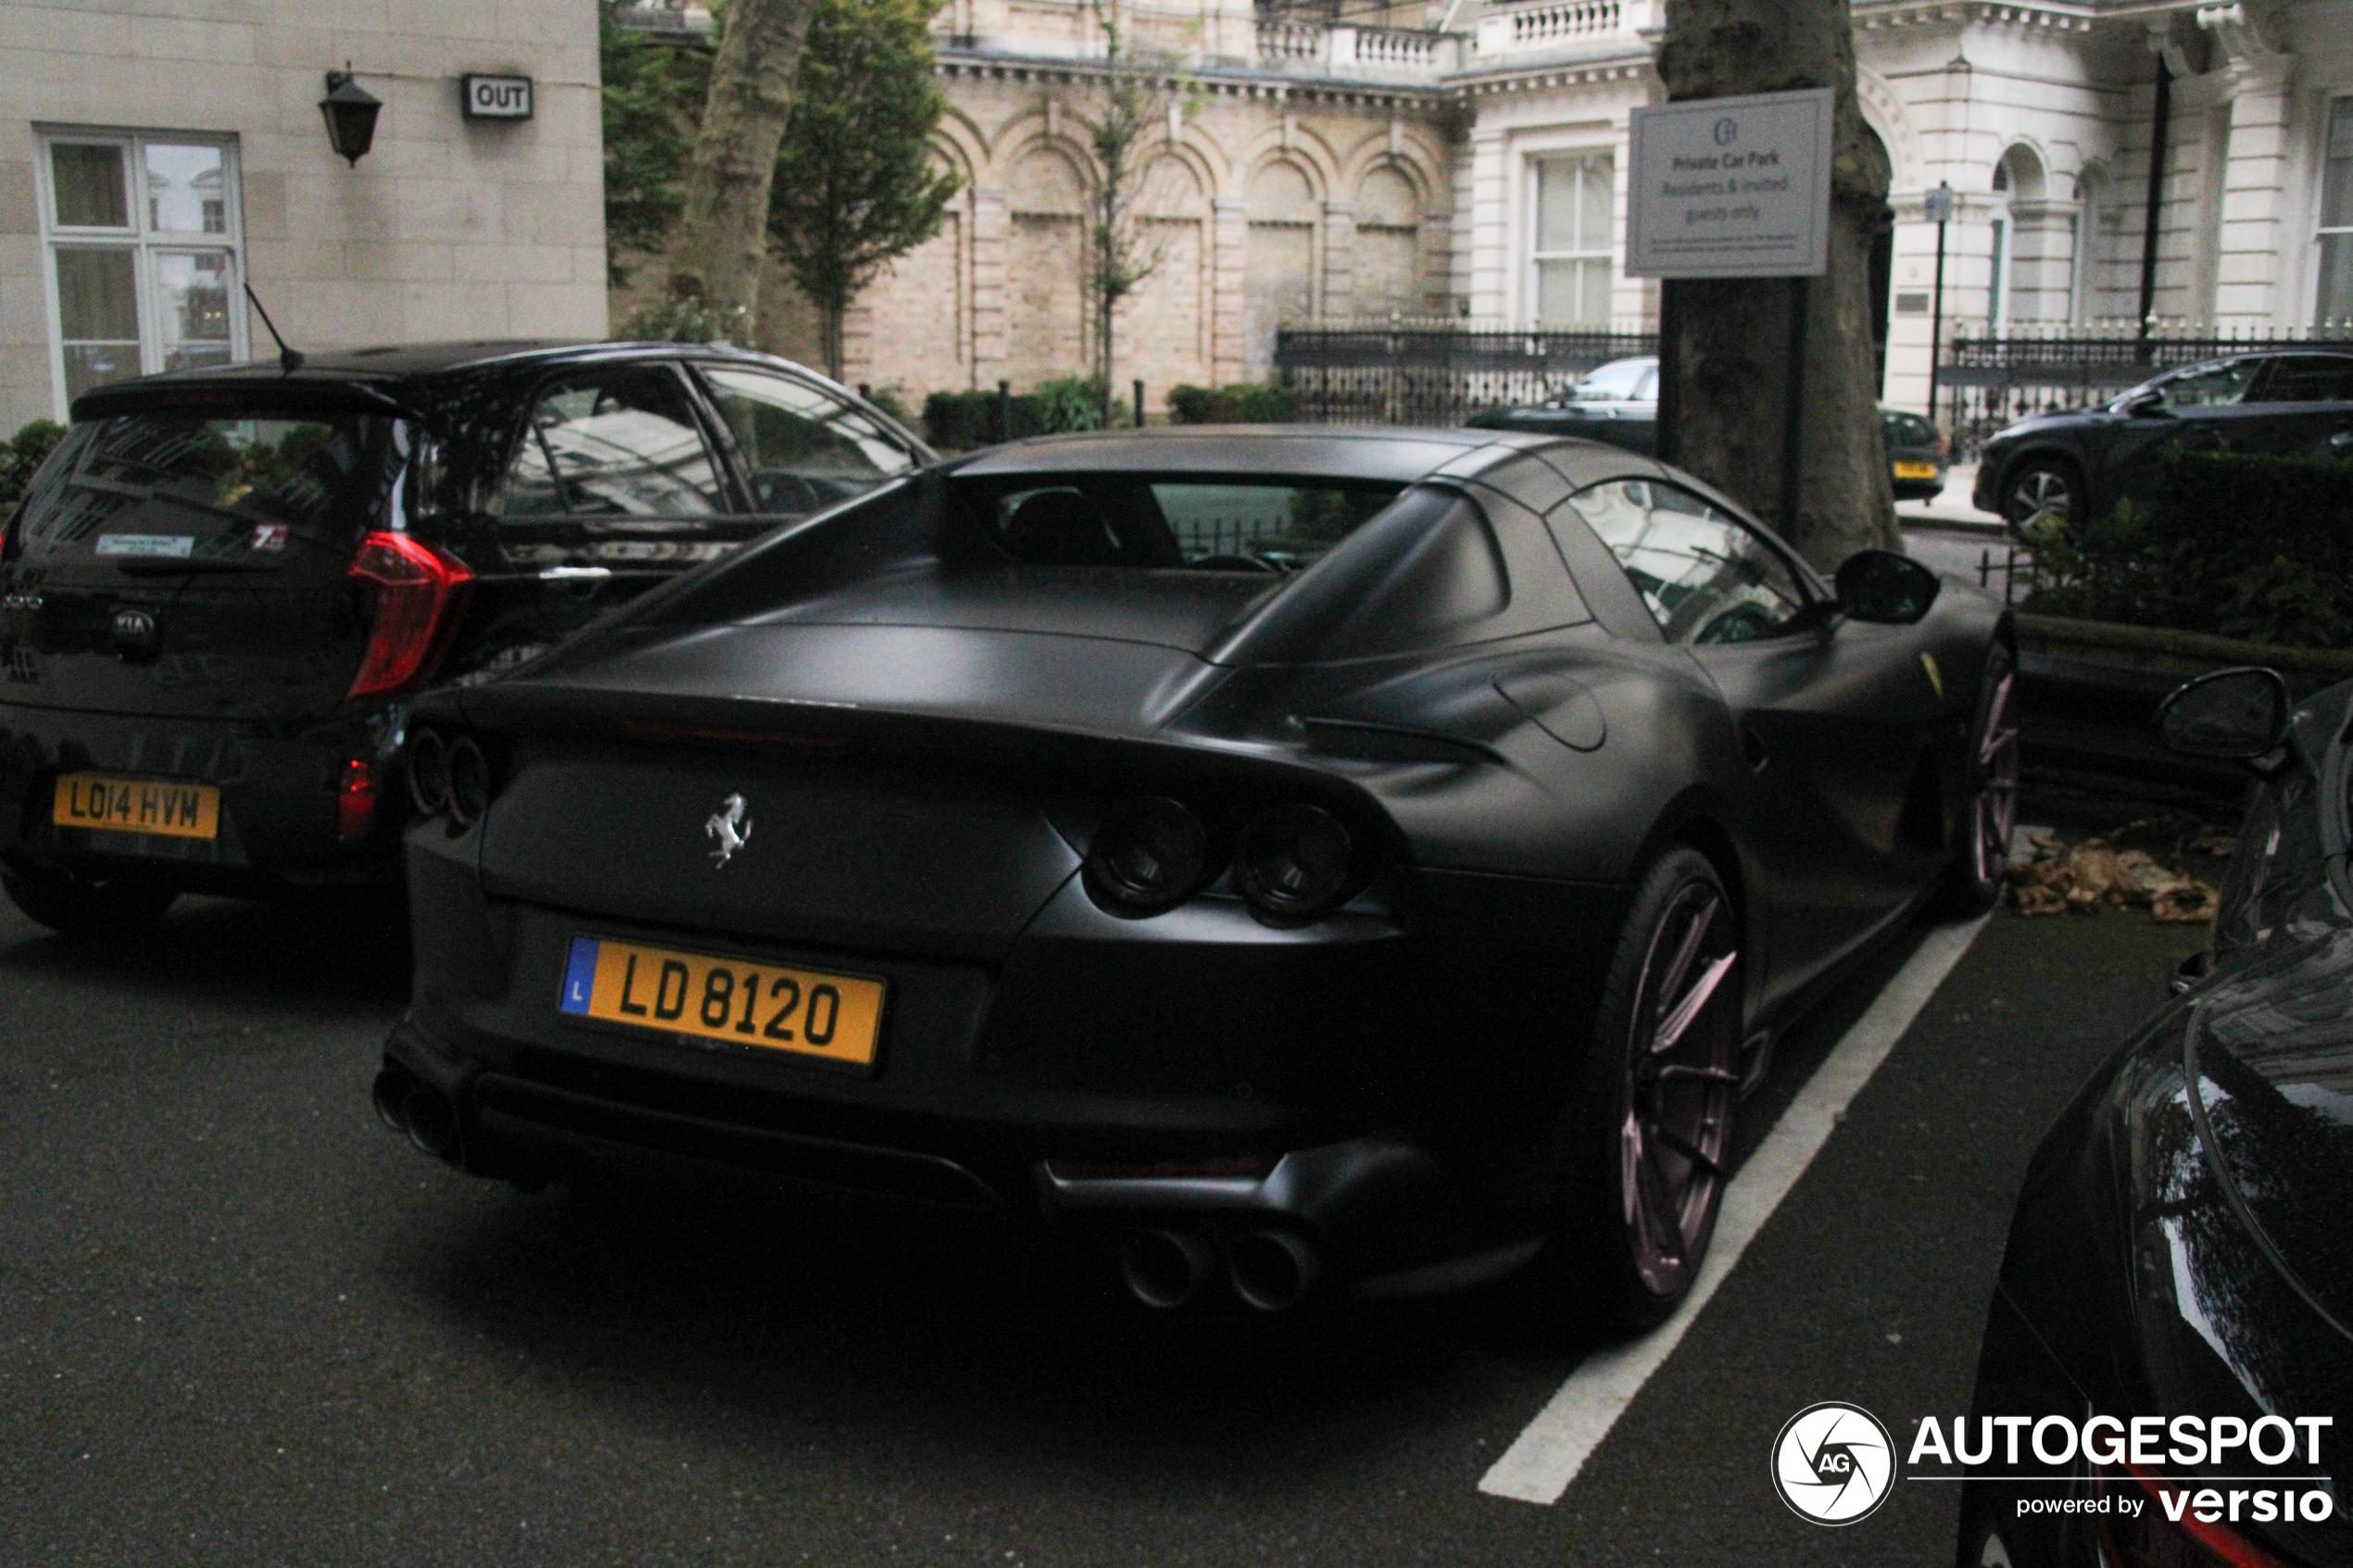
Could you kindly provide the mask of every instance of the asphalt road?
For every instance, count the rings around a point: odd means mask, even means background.
[[[69,945],[0,910],[0,1556],[4,1564],[1943,1564],[1951,1559],[1952,1487],[1906,1486],[1863,1524],[1826,1531],[1788,1514],[1767,1486],[1768,1446],[1788,1415],[1824,1398],[1859,1401],[1894,1427],[1965,1410],[1976,1339],[2016,1183],[2040,1130],[2201,935],[2133,915],[1989,922],[1705,1310],[1554,1507],[1482,1496],[1478,1480],[1585,1354],[1503,1301],[1176,1332],[1032,1264],[1007,1238],[863,1204],[696,1192],[592,1214],[558,1191],[530,1197],[430,1164],[372,1123],[365,1099],[379,1039],[401,1005],[406,954],[383,917],[192,901],[161,932],[113,948]],[[1744,1107],[1743,1146],[1755,1140],[1905,955],[1894,951],[1786,1046],[1770,1089]]]

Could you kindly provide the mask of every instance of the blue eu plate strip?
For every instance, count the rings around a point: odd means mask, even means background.
[[[565,1013],[586,1015],[590,1010],[600,943],[596,938],[575,937],[571,940],[569,958],[560,1009]]]

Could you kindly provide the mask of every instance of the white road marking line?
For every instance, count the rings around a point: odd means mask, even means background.
[[[1764,1224],[1815,1158],[1849,1105],[1969,947],[1988,917],[1932,929],[1814,1073],[1726,1189],[1709,1252],[1686,1300],[1666,1323],[1638,1340],[1600,1349],[1582,1362],[1481,1479],[1478,1489],[1488,1495],[1544,1505],[1555,1503],[1655,1370],[1664,1363]]]

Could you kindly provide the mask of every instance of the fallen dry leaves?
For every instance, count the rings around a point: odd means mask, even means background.
[[[2088,838],[2070,846],[2051,833],[2030,834],[2031,858],[2010,867],[2007,875],[2013,907],[2020,915],[2091,914],[2108,905],[2149,909],[2152,920],[2166,923],[2210,923],[2218,900],[2215,887],[2161,864],[2145,849],[2115,847],[2108,838]],[[2234,846],[2221,834],[2203,834],[2192,847],[2202,853],[2225,852]]]

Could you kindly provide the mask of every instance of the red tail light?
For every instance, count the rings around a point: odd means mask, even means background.
[[[2168,1517],[2164,1494],[2171,1493],[2175,1500],[2199,1489],[2197,1484],[2177,1485],[2136,1465],[2127,1463],[2099,1471],[2101,1491],[2138,1497],[2144,1505],[2135,1516],[2101,1516],[2101,1527],[2109,1560],[2122,1568],[2288,1568],[2282,1560],[2221,1523],[2202,1521],[2186,1506],[2177,1521]]]
[[[368,761],[354,759],[345,761],[338,781],[338,826],[340,836],[346,840],[355,840],[365,835],[372,822],[376,801],[376,786],[372,770]]]
[[[405,534],[379,531],[366,535],[347,573],[352,580],[368,583],[376,589],[375,618],[363,657],[347,696],[347,700],[401,690],[429,672],[456,621],[455,611],[472,575],[461,562]]]

